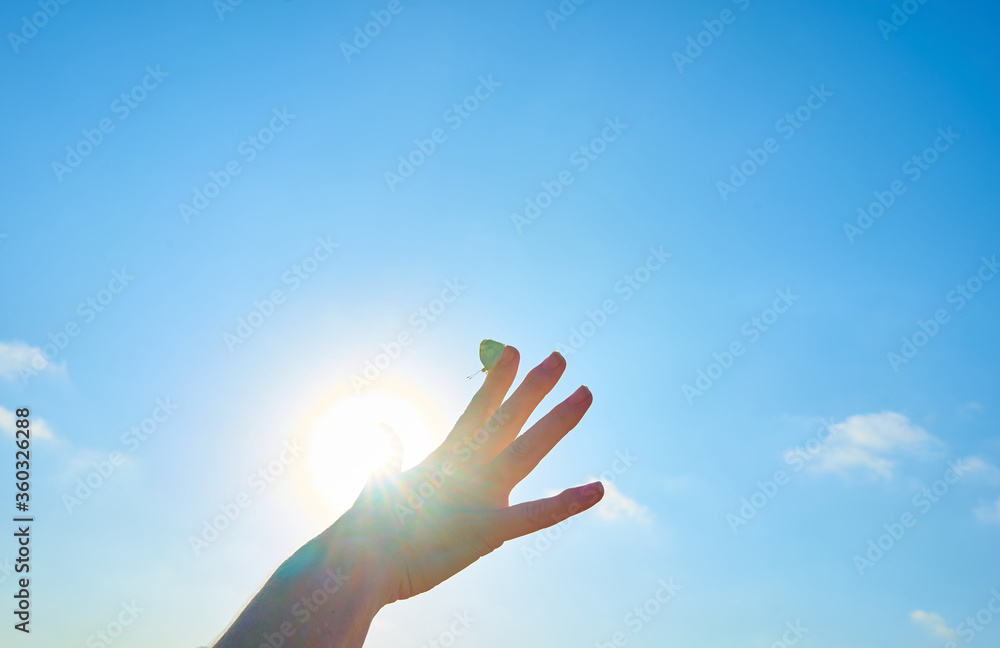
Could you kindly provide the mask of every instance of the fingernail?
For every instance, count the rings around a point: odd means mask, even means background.
[[[585,386],[580,386],[568,399],[569,403],[576,405],[584,403],[590,395],[589,389]]]
[[[562,362],[562,357],[559,353],[554,351],[553,353],[544,360],[542,364],[542,368],[548,371],[554,370],[558,368]]]
[[[600,498],[604,493],[604,488],[602,483],[598,481],[584,487],[583,492],[584,497],[588,500],[594,500]]]
[[[513,348],[509,346],[505,346],[500,360],[498,364],[502,366],[509,364],[513,360],[515,353]]]

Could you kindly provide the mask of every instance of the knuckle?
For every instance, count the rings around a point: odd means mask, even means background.
[[[531,390],[545,389],[553,380],[552,374],[541,367],[537,367],[529,372],[524,381],[525,385]]]
[[[533,525],[538,526],[544,524],[544,519],[545,507],[543,503],[538,501],[527,504],[524,514],[525,519]]]
[[[527,458],[531,453],[531,443],[523,434],[512,441],[509,447],[511,456],[516,460]]]
[[[555,408],[554,407],[553,414],[554,418],[560,423],[568,423],[572,421],[575,413],[572,408],[563,404],[561,404]]]
[[[510,420],[511,416],[509,405],[504,404],[491,415],[484,427],[489,434],[502,428],[505,423]]]
[[[509,351],[512,365],[518,363],[520,359],[520,355],[517,349],[513,347],[508,345],[507,348]]]

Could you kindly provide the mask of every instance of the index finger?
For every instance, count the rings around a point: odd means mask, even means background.
[[[483,384],[474,396],[443,444],[447,445],[459,441],[465,436],[477,430],[485,424],[487,420],[500,405],[513,383],[516,376],[519,363],[519,353],[516,348],[508,345],[504,347],[503,354],[493,369],[487,372],[487,376]]]

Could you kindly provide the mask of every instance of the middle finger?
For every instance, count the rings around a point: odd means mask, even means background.
[[[558,381],[565,369],[565,360],[558,352],[554,352],[541,363],[531,370],[509,399],[498,408],[482,428],[472,435],[468,442],[475,462],[481,464],[487,463],[497,456],[517,435],[530,415]]]

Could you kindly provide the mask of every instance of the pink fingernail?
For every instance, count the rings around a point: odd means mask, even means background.
[[[598,499],[604,494],[604,488],[602,483],[598,481],[584,487],[582,493],[587,501]]]
[[[509,364],[513,360],[515,353],[513,348],[509,346],[505,346],[500,360],[498,364],[502,366]]]
[[[552,371],[556,369],[561,365],[562,361],[562,357],[559,353],[554,351],[553,353],[544,360],[541,367],[547,371]]]
[[[584,403],[590,395],[589,389],[585,386],[580,386],[568,399],[569,403],[576,405]]]

